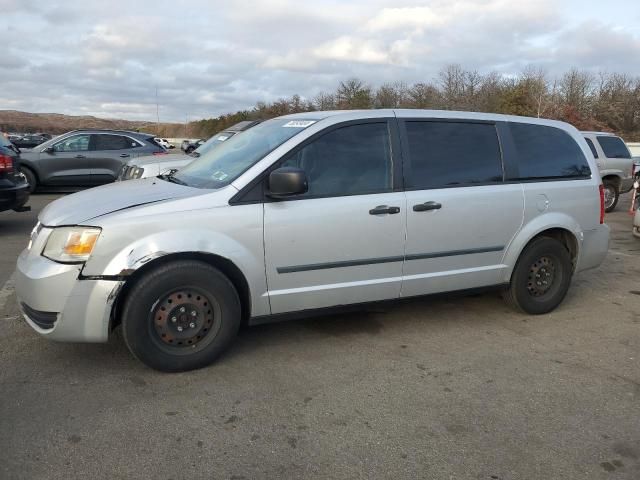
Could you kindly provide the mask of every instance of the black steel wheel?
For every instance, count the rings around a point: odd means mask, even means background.
[[[209,365],[229,346],[238,331],[241,321],[241,309],[238,295],[233,285],[227,277],[214,267],[198,261],[186,260],[168,263],[150,271],[135,283],[127,295],[122,313],[122,331],[125,342],[132,353],[144,363],[154,369],[171,372],[191,370]]]
[[[513,272],[510,284],[504,292],[505,301],[515,308],[530,314],[543,314],[555,309],[565,297],[569,287],[573,271],[573,267],[569,250],[560,242],[550,237],[539,237],[531,242],[520,255]]]

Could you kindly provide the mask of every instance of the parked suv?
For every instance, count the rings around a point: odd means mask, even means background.
[[[20,174],[20,157],[17,149],[4,135],[0,133],[0,211],[12,210],[20,212],[30,210],[30,207],[24,207],[29,198],[29,186],[24,176]]]
[[[139,157],[129,160],[119,175],[118,180],[126,180],[153,177],[163,174],[168,174],[176,171],[192,162],[196,158],[206,153],[231,137],[260,123],[260,121],[242,121],[214,135],[192,152],[189,154],[170,154],[162,156],[145,156]]]
[[[556,308],[565,297],[574,273],[600,265],[607,252],[610,230],[604,222],[603,190],[596,164],[583,137],[574,127],[562,122],[491,114],[414,110],[368,110],[347,112],[310,112],[271,119],[227,140],[174,175],[118,183],[74,194],[51,203],[40,215],[28,248],[19,255],[15,280],[16,292],[27,322],[42,335],[61,341],[105,342],[114,327],[121,325],[124,340],[135,356],[151,367],[166,371],[180,371],[207,366],[229,346],[242,322],[254,324],[346,306],[444,292],[491,287],[501,288],[509,304],[529,314],[544,314]]]
[[[595,159],[603,181],[605,200],[605,206],[606,212],[610,212],[614,210],[618,202],[620,194],[630,191],[633,187],[633,163],[631,153],[622,139],[613,134],[605,132],[582,132],[591,151]]]
[[[153,154],[166,154],[166,150],[154,142],[154,135],[135,132],[111,130],[75,130],[45,142],[31,151],[22,153],[21,162],[21,171],[27,178],[33,192],[37,186],[59,187],[80,186],[95,186],[115,181],[124,164],[132,157]]]

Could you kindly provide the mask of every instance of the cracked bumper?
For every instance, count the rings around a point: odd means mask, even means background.
[[[123,282],[106,280],[92,280],[78,279],[82,266],[60,264],[25,250],[19,255],[15,277],[16,294],[24,317],[31,327],[42,335],[57,341],[80,342],[106,342],[108,338],[110,317],[114,297]],[[50,327],[42,328],[42,322],[30,318],[29,314],[34,315],[34,311],[55,315],[55,320]]]

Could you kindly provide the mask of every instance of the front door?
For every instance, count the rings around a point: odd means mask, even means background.
[[[405,231],[405,197],[403,191],[397,191],[399,159],[391,149],[395,120],[378,119],[373,121],[334,127],[307,141],[284,159],[278,166],[291,166],[304,169],[309,183],[309,192],[285,200],[265,202],[264,209],[265,264],[272,314],[341,305],[352,304],[399,297],[403,262]]]
[[[41,152],[39,161],[40,169],[39,173],[41,182],[46,185],[59,186],[83,186],[91,184],[91,178],[88,158],[90,147],[90,134],[76,134],[65,138],[54,144],[52,152]]]
[[[428,121],[416,119],[401,121],[402,143],[406,161],[405,176],[407,192],[407,234],[406,257],[403,273],[402,297],[487,286],[500,283],[507,267],[502,261],[505,250],[521,226],[523,218],[524,200],[522,185],[503,183],[503,166],[500,146],[495,124],[475,122]]]

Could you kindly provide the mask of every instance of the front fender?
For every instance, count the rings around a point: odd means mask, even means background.
[[[510,282],[511,276],[516,263],[520,255],[528,243],[536,236],[544,231],[556,228],[565,230],[571,233],[577,241],[579,257],[583,239],[583,234],[579,224],[570,216],[560,212],[549,212],[535,217],[529,222],[523,226],[510,243],[505,252],[503,258],[503,264],[508,265],[508,269],[504,272],[503,282],[506,283]]]
[[[252,315],[265,315],[270,312],[264,266],[264,258],[261,205],[247,205],[221,209],[215,215],[208,215],[212,211],[184,212],[163,223],[155,221],[147,223],[142,219],[131,219],[126,222],[119,222],[114,226],[106,226],[96,246],[96,250],[84,267],[81,274],[92,277],[111,277],[126,278],[142,266],[160,257],[171,254],[199,253],[216,255],[234,264],[246,279],[251,295]]]

